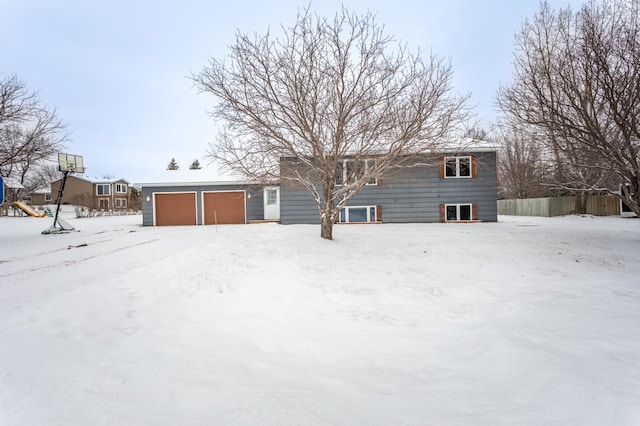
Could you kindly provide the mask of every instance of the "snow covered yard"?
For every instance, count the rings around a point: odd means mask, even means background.
[[[336,226],[333,243],[319,239],[319,226],[261,225],[141,228],[141,216],[68,219],[81,232],[59,235],[39,235],[52,219],[0,217],[0,425],[620,425],[640,425],[640,221],[632,219],[581,217],[543,218],[500,217],[500,223],[459,225],[428,224]]]

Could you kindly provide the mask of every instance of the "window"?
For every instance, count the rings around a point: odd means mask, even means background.
[[[51,194],[44,194],[44,198],[45,202],[49,202],[53,199],[52,198]]]
[[[445,214],[445,221],[468,221],[472,220],[472,204],[448,204],[444,206]]]
[[[96,184],[96,191],[97,195],[110,195],[110,184]]]
[[[117,193],[126,194],[127,192],[127,186],[128,185],[124,184],[117,183],[116,185],[115,192]]]
[[[463,157],[445,157],[444,162],[444,178],[453,178],[472,177],[472,157],[468,156]]]
[[[278,190],[274,188],[270,188],[266,190],[266,204],[270,206],[279,204],[278,203]]]
[[[375,167],[375,159],[358,160],[354,159],[347,159],[339,162],[336,177],[336,185],[347,185],[355,183],[356,181],[370,173]],[[377,179],[374,177],[367,181],[366,185],[377,185]]]
[[[126,208],[127,206],[127,199],[119,198],[118,197],[115,201],[116,205],[116,208]]]
[[[99,208],[104,210],[108,210],[109,208],[109,199],[99,199]]]
[[[340,223],[361,223],[381,221],[381,206],[355,206],[353,207],[347,207],[343,208],[340,212]]]

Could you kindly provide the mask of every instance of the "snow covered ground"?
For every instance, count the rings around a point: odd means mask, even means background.
[[[52,219],[0,217],[0,425],[564,425],[639,425],[640,417],[640,219],[583,217],[539,218],[501,217],[498,224],[337,225],[333,243],[319,239],[319,226],[254,225],[207,227],[141,227],[141,216],[100,217],[75,220],[67,217],[80,232],[58,235],[40,235]]]

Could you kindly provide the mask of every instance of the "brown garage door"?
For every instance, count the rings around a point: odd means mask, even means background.
[[[164,194],[155,194],[155,224],[158,226],[183,225],[196,225],[196,193],[166,193]]]
[[[204,225],[217,224],[242,224],[246,223],[245,218],[245,193],[242,191],[232,191],[228,192],[212,192],[204,193]]]

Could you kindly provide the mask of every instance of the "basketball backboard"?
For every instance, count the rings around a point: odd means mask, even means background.
[[[58,153],[59,170],[63,172],[80,173],[84,173],[83,157],[79,155],[68,154],[62,153]]]

